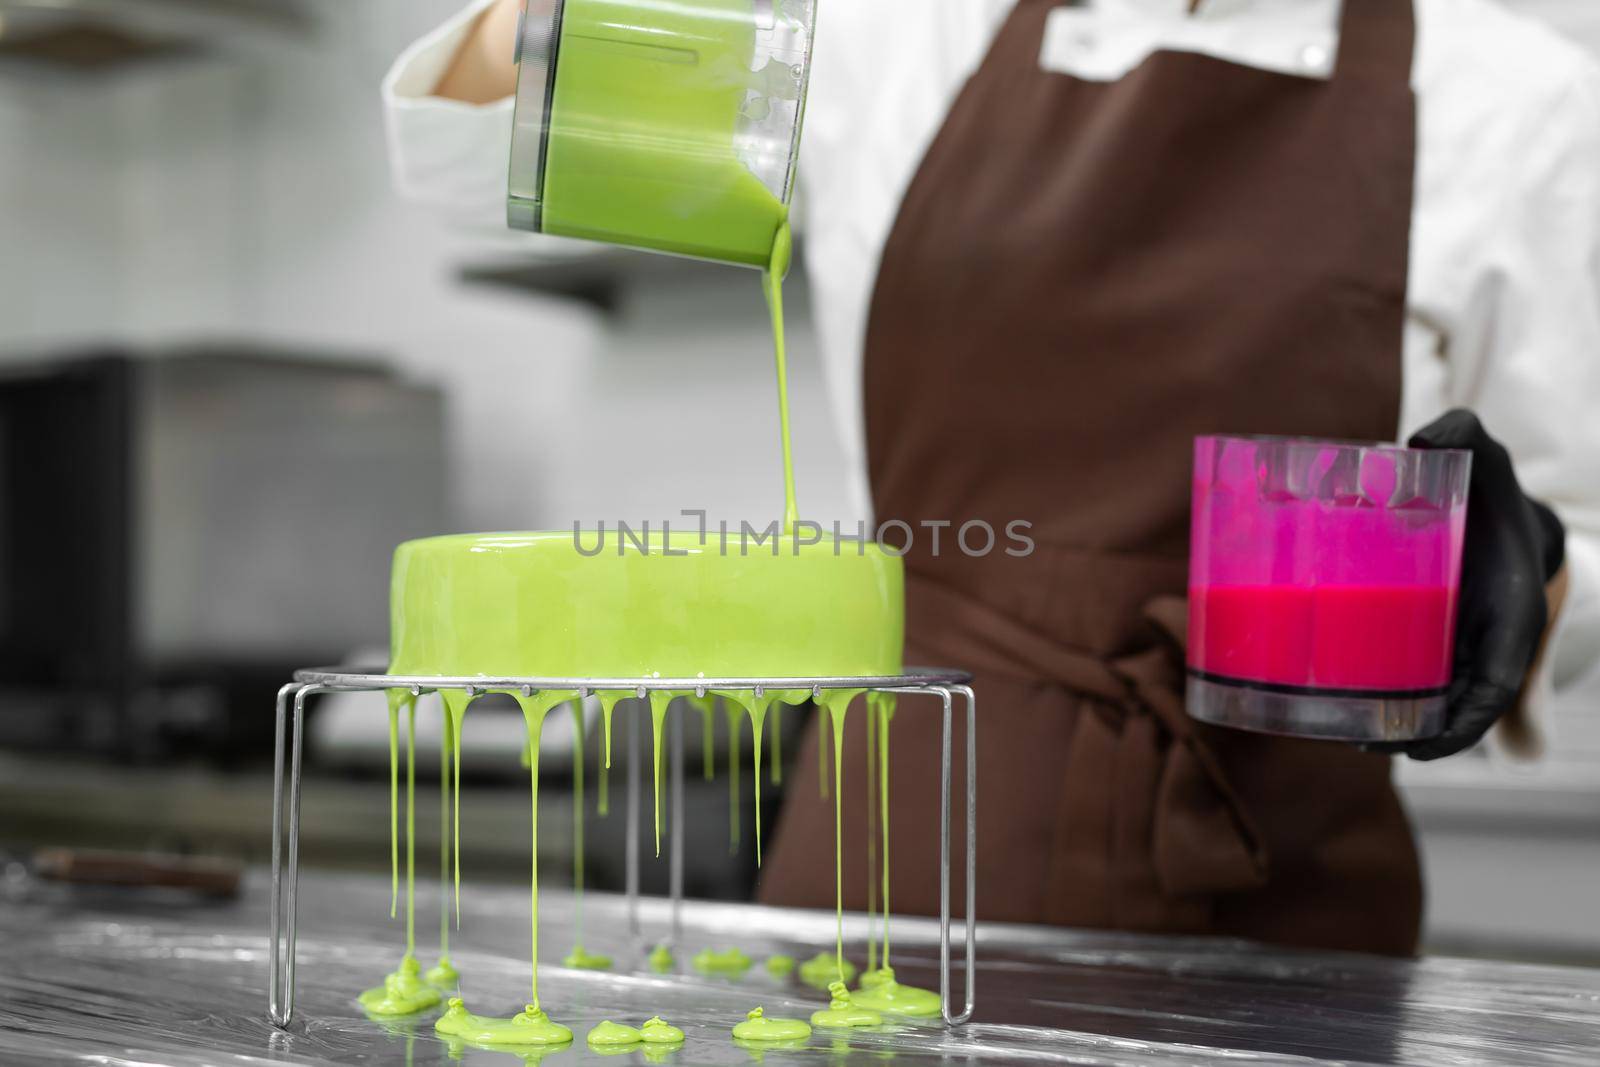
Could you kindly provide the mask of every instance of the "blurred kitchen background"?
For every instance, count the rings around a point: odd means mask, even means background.
[[[25,878],[34,849],[50,846],[159,850],[261,863],[269,850],[272,694],[294,666],[384,658],[389,553],[398,540],[434,533],[670,517],[686,506],[733,518],[772,515],[781,501],[769,338],[755,273],[458,228],[398,199],[388,186],[378,80],[401,48],[456,8],[449,0],[0,0],[0,871]],[[1431,900],[1426,940],[1433,951],[1600,963],[1600,708],[1556,722],[1550,758],[1534,769],[1500,766],[1478,755],[1400,770],[1421,833]],[[313,718],[305,809],[306,863],[388,870],[387,722],[381,698],[330,698]],[[516,713],[478,707],[467,734],[462,812],[465,882],[526,878],[526,800]],[[747,724],[740,740],[742,798],[729,810],[727,725],[715,724],[716,780],[701,779],[699,720],[690,713],[689,892],[741,898],[754,886]],[[799,488],[810,516],[855,521],[818,369],[803,270],[791,277],[791,381]],[[542,870],[553,884],[572,868],[572,735],[563,718],[547,728],[540,841]],[[622,869],[621,816],[594,817],[594,723],[589,724],[590,884],[618,888]],[[1600,5],[1591,0],[1509,0],[1599,50]],[[419,724],[420,823],[436,826],[437,711],[426,703]],[[806,716],[790,712],[784,752],[793,754]],[[645,863],[645,889],[664,887],[665,864]],[[770,823],[783,791],[768,785],[763,813]],[[816,803],[816,782],[790,788]]]

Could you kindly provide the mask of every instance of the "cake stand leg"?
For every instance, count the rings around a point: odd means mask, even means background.
[[[625,887],[630,934],[637,943],[640,935],[639,911],[640,867],[640,805],[639,798],[641,779],[639,723],[639,708],[648,706],[647,700],[641,697],[638,701],[628,701],[627,722],[627,750],[628,770],[627,791]]]
[[[975,693],[967,686],[940,686],[928,690],[940,696],[942,704],[941,790],[940,809],[940,981],[941,1013],[946,1024],[959,1025],[971,1019],[975,1003],[976,881],[976,814]],[[961,692],[966,704],[966,854],[965,858],[966,922],[964,951],[965,973],[965,993],[963,1010],[955,1012],[951,974],[951,889],[952,867],[950,852],[951,802],[953,767],[953,693]]]
[[[289,685],[279,691],[274,772],[274,792],[275,796],[272,891],[272,936],[270,950],[271,987],[269,991],[269,1013],[275,1026],[286,1027],[292,1019],[294,1010],[297,930],[297,901],[303,742],[305,707],[307,696],[333,690],[315,685]],[[287,871],[283,869],[281,827],[284,787],[283,763],[286,705],[292,705],[291,739],[289,746]]]
[[[964,1023],[971,1018],[975,1005],[976,959],[976,910],[975,905],[977,858],[977,820],[976,699],[974,690],[969,686],[955,686],[951,689],[964,697],[966,705],[966,917],[965,944],[965,995],[963,1012],[953,1016],[946,1012],[946,1021],[952,1024]]]
[[[288,719],[288,706],[291,695],[299,688],[300,683],[292,682],[281,687],[276,697],[272,828],[271,907],[269,957],[269,1018],[274,1025],[281,1027],[289,1023],[289,1015],[282,1007],[283,987],[281,942],[282,928],[282,848],[285,765]]]
[[[297,690],[293,699],[292,738],[290,749],[289,805],[284,980],[282,1003],[282,1014],[286,1025],[294,1010],[297,953],[297,893],[298,889],[303,740],[306,701],[309,696],[334,691],[325,686],[306,685]]]
[[[952,759],[952,702],[950,690],[941,688],[936,691],[942,702],[940,805],[940,912],[939,919],[940,941],[940,982],[941,1014],[947,1023],[953,1023],[950,957],[951,873],[950,842]]]
[[[671,938],[674,949],[681,943],[684,864],[684,717],[687,713],[687,703],[679,701],[672,717],[671,734],[670,883],[671,909]]]

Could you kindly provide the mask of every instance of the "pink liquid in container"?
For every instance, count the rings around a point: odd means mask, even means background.
[[[1216,724],[1285,735],[1350,740],[1405,740],[1434,735],[1442,729],[1449,685],[1471,456],[1467,452],[1278,438],[1209,436],[1196,438],[1191,539],[1187,707],[1192,717]]]

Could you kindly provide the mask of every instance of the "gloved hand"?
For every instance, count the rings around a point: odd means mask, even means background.
[[[1412,436],[1411,447],[1465,449],[1473,453],[1452,679],[1445,731],[1438,737],[1406,743],[1372,745],[1376,751],[1403,752],[1416,760],[1432,760],[1455,754],[1478,742],[1500,718],[1515,707],[1548,622],[1545,585],[1560,571],[1564,560],[1565,530],[1553,511],[1523,494],[1507,450],[1489,435],[1473,412],[1456,408]]]

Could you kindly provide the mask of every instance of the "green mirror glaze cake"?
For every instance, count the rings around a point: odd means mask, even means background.
[[[668,542],[655,530],[643,545],[610,531],[599,533],[552,532],[447,536],[406,542],[395,551],[391,593],[392,674],[416,675],[567,678],[876,676],[901,672],[904,601],[902,561],[873,544],[830,540],[796,546],[793,537],[744,542],[731,531],[724,546],[713,531],[702,545],[696,532],[674,532]]]

